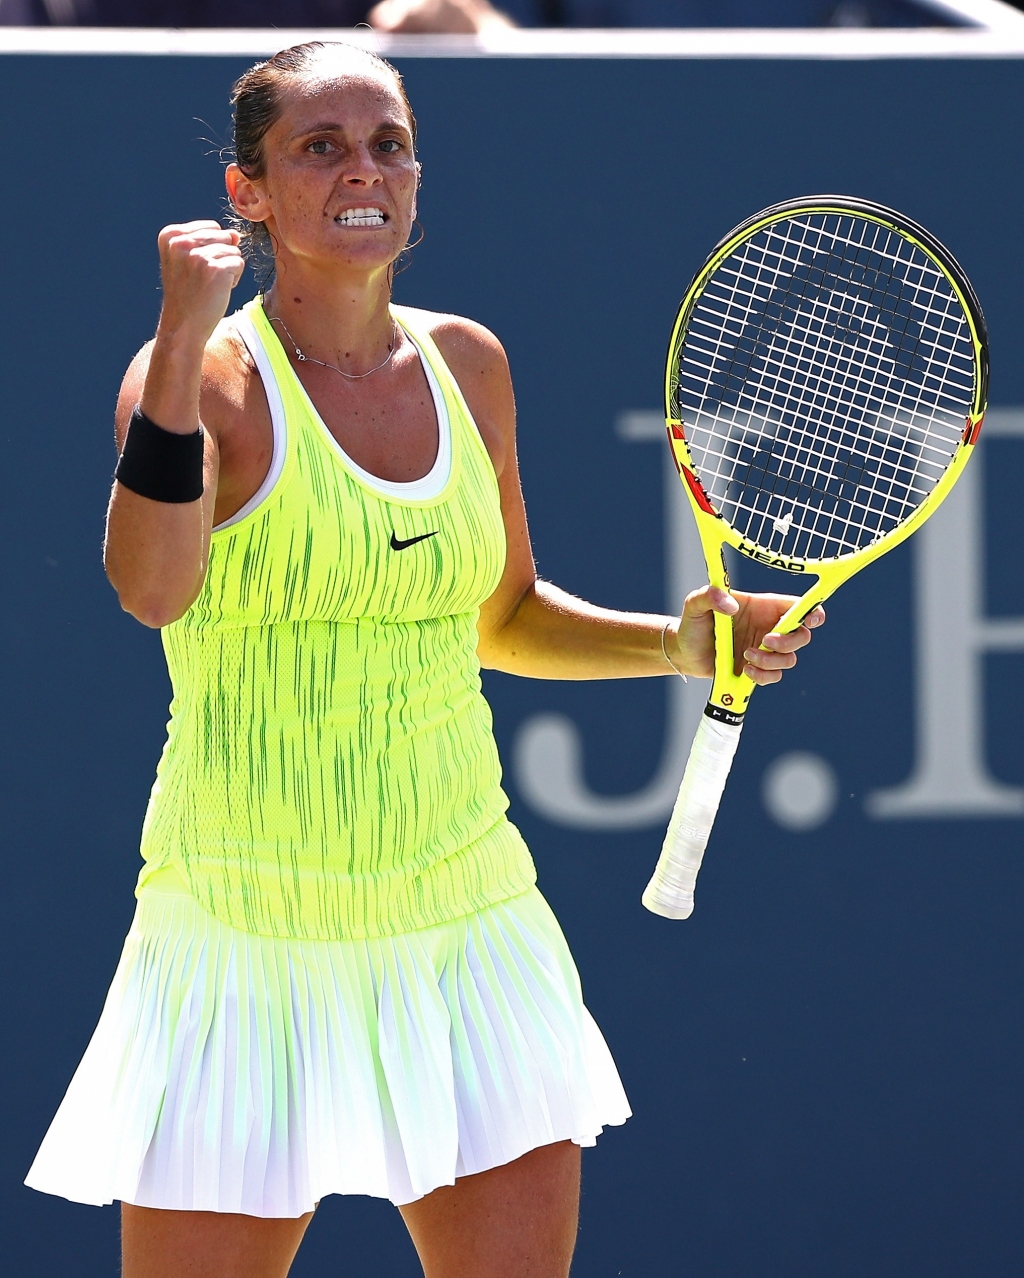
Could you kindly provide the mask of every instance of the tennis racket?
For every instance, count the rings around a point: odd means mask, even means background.
[[[761,564],[815,579],[775,628],[786,634],[855,573],[903,541],[933,513],[960,475],[977,441],[986,405],[988,370],[987,334],[979,302],[961,266],[933,235],[898,212],[862,199],[826,195],[790,200],[757,213],[722,240],[694,278],[680,306],[669,346],[665,387],[666,417],[670,446],[695,514],[711,584],[728,589],[725,545]],[[736,671],[732,619],[715,613],[715,680],[695,738],[657,867],[642,899],[648,909],[667,918],[690,916],[696,878],[736,750],[754,682]]]

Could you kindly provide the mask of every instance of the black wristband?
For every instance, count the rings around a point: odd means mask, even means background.
[[[193,502],[202,497],[204,489],[204,435],[201,427],[187,436],[166,430],[152,422],[137,405],[132,413],[124,446],[115,470],[116,480],[135,493],[156,501],[181,504]]]

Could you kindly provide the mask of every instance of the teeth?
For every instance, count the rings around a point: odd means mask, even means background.
[[[348,210],[336,217],[335,221],[342,225],[372,227],[384,225],[385,219],[384,214],[379,208],[360,208]]]

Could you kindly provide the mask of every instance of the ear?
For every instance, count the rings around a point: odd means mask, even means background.
[[[229,199],[236,213],[241,217],[251,222],[263,222],[269,217],[271,211],[261,182],[247,176],[236,163],[228,164],[225,174],[225,185]]]

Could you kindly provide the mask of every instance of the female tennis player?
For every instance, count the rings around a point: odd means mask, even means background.
[[[778,680],[823,614],[784,639],[771,633],[789,600],[704,589],[690,594],[681,619],[599,610],[536,578],[515,460],[513,390],[501,345],[475,322],[390,304],[393,265],[408,241],[416,210],[415,123],[397,72],[370,53],[317,42],[287,50],[248,71],[235,86],[236,154],[226,184],[244,234],[207,220],[166,227],[158,238],[165,296],[157,334],[127,370],[116,414],[119,463],[109,511],[105,564],[125,610],[162,633],[174,691],[169,732],[144,825],[138,911],[98,1027],[27,1179],[31,1186],[84,1203],[122,1202],[124,1278],[284,1278],[317,1202],[328,1193],[383,1195],[398,1204],[429,1278],[566,1278],[576,1235],[580,1149],[630,1113],[610,1055],[581,1000],[578,977],[560,930],[535,886],[534,864],[507,813],[479,666],[539,678],[584,679],[713,672],[712,611],[733,615],[750,675],[762,685]],[[250,243],[270,245],[274,286],[226,320],[225,312]]]

